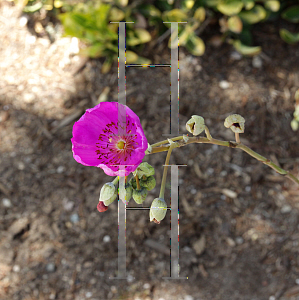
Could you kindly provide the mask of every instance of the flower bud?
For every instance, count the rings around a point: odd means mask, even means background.
[[[148,192],[148,191],[145,187],[141,187],[141,189],[139,190],[134,189],[133,192],[133,197],[134,201],[138,204],[142,204],[145,200],[147,196]]]
[[[199,134],[205,130],[205,127],[204,118],[200,116],[194,115],[193,115],[190,120],[186,123],[186,129],[195,136],[199,135]]]
[[[121,184],[120,187],[120,192],[119,190],[120,199],[124,200],[127,205],[129,201],[132,198],[133,190],[131,183],[127,183],[125,186],[125,193],[123,194],[121,190]]]
[[[144,187],[149,191],[153,189],[156,185],[156,181],[154,176],[150,176],[145,179],[141,179],[140,182],[140,186]]]
[[[117,189],[113,183],[112,182],[106,183],[105,183],[101,189],[99,202],[100,201],[102,201],[105,205],[106,206],[110,205],[117,197]]]
[[[129,182],[134,190],[137,189],[137,185],[135,177],[132,177]]]
[[[232,114],[234,115],[229,115],[225,120],[224,125],[226,128],[230,128],[234,133],[243,133],[245,128],[245,120],[242,116],[237,114]]]
[[[155,174],[155,170],[154,169],[151,165],[146,162],[142,162],[133,173],[133,174],[135,177],[137,173],[139,179],[141,179],[144,174],[147,177],[151,176]]]
[[[151,205],[150,212],[150,221],[154,221],[155,223],[160,224],[160,221],[164,219],[166,215],[167,209],[167,205],[164,199],[160,198],[155,198],[152,203]]]
[[[108,206],[104,206],[106,205],[101,201],[100,200],[97,206],[97,210],[100,212],[105,212],[108,208]]]

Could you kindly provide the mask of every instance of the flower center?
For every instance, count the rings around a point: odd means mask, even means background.
[[[120,140],[117,144],[117,148],[121,150],[125,148],[125,142],[121,140],[121,142]]]

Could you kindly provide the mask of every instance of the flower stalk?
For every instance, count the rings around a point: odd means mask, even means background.
[[[198,137],[190,137],[188,141],[181,141],[184,138],[180,136],[172,139],[173,140],[179,141],[170,145],[161,146],[157,147],[157,146],[152,147],[152,151],[151,154],[168,151],[167,158],[168,156],[168,162],[165,162],[165,165],[167,165],[169,161],[171,151],[175,148],[183,147],[189,144],[197,143],[213,144],[233,148],[237,148],[243,150],[254,158],[263,163],[267,165],[273,169],[278,173],[288,178],[299,185],[299,179],[295,176],[289,172],[281,168],[268,159],[259,154],[251,149],[240,142],[223,141],[212,138],[210,139],[203,137],[196,136]],[[167,143],[167,141],[163,141],[155,144],[163,145]],[[163,184],[164,174],[163,174],[162,184]],[[165,173],[165,167],[164,170]],[[165,180],[166,182],[166,177]]]
[[[166,184],[167,172],[169,163],[172,150],[177,147],[177,143],[175,143],[171,140],[169,139],[170,146],[169,146],[165,162],[163,174],[161,185],[160,194],[159,193],[159,198],[164,199],[165,188]]]

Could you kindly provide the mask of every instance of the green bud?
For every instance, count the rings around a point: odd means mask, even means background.
[[[126,194],[123,196],[121,191],[119,191],[120,197],[120,198],[123,197],[127,205],[129,201],[132,198],[133,190],[131,183],[127,183],[125,186],[125,190]],[[121,187],[120,188],[121,190]]]
[[[101,189],[100,193],[100,197],[99,201],[102,201],[105,205],[106,206],[110,205],[117,197],[117,189],[115,185],[111,182],[107,183],[105,183]]]
[[[205,130],[205,127],[204,118],[200,116],[194,115],[193,115],[190,120],[186,123],[186,129],[195,136],[199,135],[199,134]]]
[[[151,165],[146,162],[142,162],[133,173],[133,174],[135,177],[137,173],[139,179],[141,179],[143,175],[147,176],[147,177],[151,176],[155,174],[155,170],[154,169]]]
[[[132,177],[129,182],[134,190],[137,189],[137,185],[135,177]]]
[[[148,192],[148,191],[145,187],[141,187],[141,189],[140,190],[134,189],[133,192],[133,197],[134,201],[138,204],[142,204],[145,200],[147,196]]]
[[[146,180],[141,179],[140,182],[140,186],[144,187],[149,191],[153,189],[156,185],[156,181],[154,176],[150,176],[145,179]]]
[[[148,147],[146,151],[145,150],[145,154],[150,154],[152,152],[152,148],[150,144],[148,142]]]
[[[155,223],[160,224],[160,221],[164,219],[166,215],[167,209],[167,205],[164,199],[162,198],[155,198],[152,203],[151,205],[150,212],[150,221],[154,221]]]

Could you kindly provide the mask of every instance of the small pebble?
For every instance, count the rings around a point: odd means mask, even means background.
[[[262,59],[258,56],[254,56],[252,60],[252,64],[254,68],[261,68],[263,63],[262,64]]]
[[[292,207],[290,205],[286,204],[287,205],[283,205],[281,209],[281,213],[286,214],[286,213],[290,213],[292,211]]]
[[[295,281],[296,284],[299,285],[299,279],[298,277]]]
[[[35,95],[31,93],[25,93],[23,96],[23,98],[26,103],[30,103],[35,99]]]
[[[62,173],[65,171],[65,167],[63,166],[59,166],[57,169],[57,173],[61,174]]]
[[[150,288],[150,284],[149,283],[145,283],[143,286],[144,289],[149,289]]]
[[[230,87],[230,83],[227,81],[224,80],[219,82],[219,87],[222,89],[228,89]]]
[[[250,192],[251,190],[251,186],[246,186],[245,189],[246,192]]]
[[[237,244],[240,244],[238,245],[243,244],[244,240],[242,237],[236,237],[236,239],[235,239]]]
[[[74,202],[73,201],[69,201],[64,204],[64,209],[68,211],[71,211],[72,210],[74,206]]]
[[[50,272],[54,272],[56,268],[54,263],[48,263],[46,266],[46,271],[50,273]]]
[[[28,17],[26,16],[22,16],[19,20],[19,24],[21,27],[25,27],[26,26],[28,21]]]
[[[2,201],[3,206],[7,208],[9,208],[13,205],[12,204],[10,200],[11,199],[5,198],[3,198]]]
[[[54,300],[56,298],[56,294],[55,293],[52,293],[49,295],[49,299]]]
[[[14,265],[13,267],[13,271],[17,273],[20,272],[20,266],[18,265]]]
[[[276,297],[275,296],[271,296],[270,295],[269,300],[276,300]]]
[[[79,217],[77,213],[75,213],[70,216],[70,221],[73,223],[78,223],[79,221]]]
[[[231,59],[235,60],[239,60],[242,59],[242,56],[239,52],[235,51],[233,52],[232,52],[230,56],[231,58]]]
[[[194,300],[194,297],[190,295],[186,295],[184,298],[184,300]]]
[[[24,170],[25,168],[25,164],[23,162],[19,162],[17,167],[18,167],[19,170]]]
[[[106,242],[110,242],[111,239],[109,235],[105,235],[103,238],[103,242],[108,243]]]
[[[194,187],[193,189],[191,189],[190,193],[194,195],[195,193],[196,195],[197,191]]]
[[[91,298],[92,296],[92,292],[88,292],[85,294],[86,298]]]

